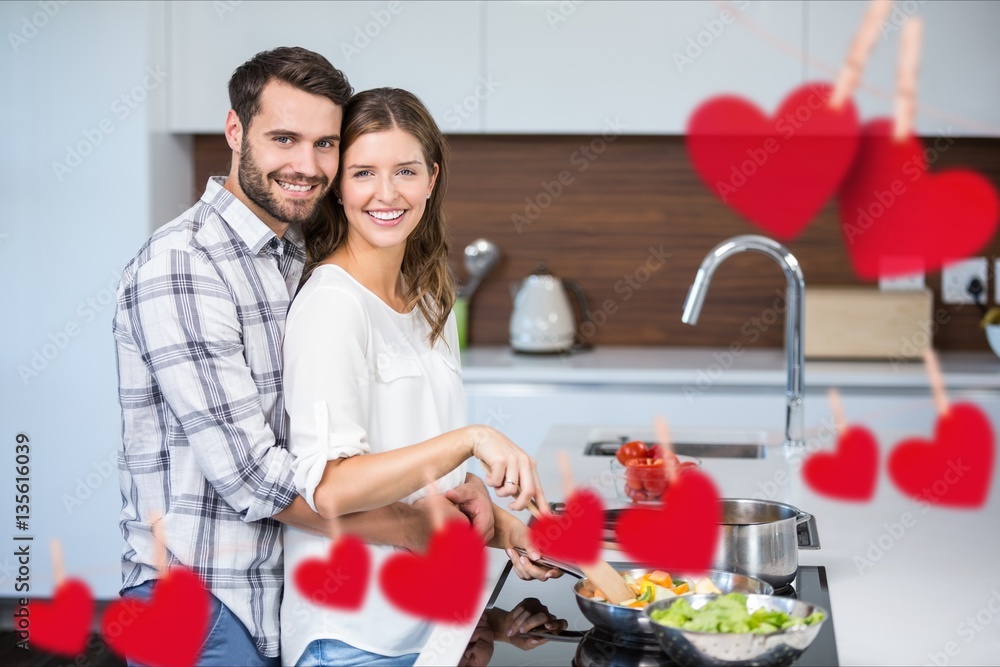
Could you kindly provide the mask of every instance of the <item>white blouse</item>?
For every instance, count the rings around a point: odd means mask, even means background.
[[[285,406],[290,419],[290,446],[297,490],[315,510],[314,494],[328,460],[391,450],[411,445],[465,425],[466,410],[454,313],[450,315],[442,338],[432,348],[427,344],[430,327],[418,309],[406,314],[399,314],[338,266],[326,264],[317,267],[292,303],[287,318],[283,349]],[[394,608],[378,589],[378,574],[384,561],[398,550],[393,547],[368,545],[372,556],[371,581],[361,610],[345,613],[315,604],[303,597],[293,584],[295,568],[306,558],[329,556],[330,540],[286,525],[284,529],[285,584],[281,612],[281,652],[283,665],[294,665],[311,640],[335,638],[361,649],[385,655],[399,655],[421,651],[432,629],[432,624]],[[467,465],[463,464],[436,482],[439,493],[464,483]],[[401,500],[410,504],[429,493],[426,487]]]

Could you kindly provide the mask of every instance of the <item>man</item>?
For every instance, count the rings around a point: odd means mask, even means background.
[[[124,501],[120,521],[126,545],[123,555],[123,596],[149,598],[160,574],[152,526],[159,517],[169,560],[194,570],[212,593],[212,618],[199,665],[278,665],[278,613],[283,582],[280,522],[326,534],[330,526],[295,492],[281,384],[281,346],[286,312],[301,275],[305,255],[299,225],[315,215],[338,170],[341,110],[353,91],[345,76],[320,55],[300,48],[281,48],[259,54],[237,69],[228,83],[231,105],[224,132],[234,155],[228,179],[212,179],[200,201],[178,218],[156,231],[122,273],[114,322],[123,434],[119,454],[119,477]],[[422,550],[431,531],[429,508],[399,504],[340,518],[341,528],[375,542]],[[474,478],[456,490],[445,510],[461,517],[460,506],[488,540],[493,528],[485,486]]]

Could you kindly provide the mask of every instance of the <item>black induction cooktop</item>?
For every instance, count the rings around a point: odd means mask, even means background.
[[[494,641],[488,665],[577,665],[625,666],[640,665],[668,665],[673,664],[654,641],[625,641],[600,633],[579,611],[572,588],[577,580],[568,574],[550,581],[523,581],[513,574],[509,562],[494,589],[487,607],[494,615],[515,609],[523,600],[533,598],[546,607],[549,613],[568,622],[568,630],[562,633],[563,641],[551,640],[528,650],[504,641]],[[820,566],[801,566],[790,590],[786,589],[785,594],[831,610],[825,567]],[[804,667],[819,665],[839,665],[834,632],[832,612],[816,639],[793,665]],[[631,563],[611,563],[620,570],[634,568]]]

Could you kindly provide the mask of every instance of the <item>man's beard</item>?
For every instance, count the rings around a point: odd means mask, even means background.
[[[284,176],[275,172],[265,176],[253,156],[249,143],[245,142],[241,151],[238,169],[238,181],[243,192],[252,202],[277,221],[288,224],[305,223],[314,217],[329,187],[329,181],[324,177],[310,178],[298,173]],[[311,200],[277,200],[269,188],[269,181],[272,179],[299,184],[318,185],[318,194]]]

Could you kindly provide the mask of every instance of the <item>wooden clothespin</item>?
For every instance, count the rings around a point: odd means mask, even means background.
[[[913,131],[916,108],[916,90],[922,29],[922,19],[911,17],[906,20],[902,29],[900,52],[897,73],[895,96],[893,137],[897,142],[907,139]]]
[[[949,412],[949,403],[945,389],[944,383],[937,357],[935,353],[931,348],[927,348],[923,353],[923,357],[928,374],[937,410],[941,416]]]
[[[828,392],[828,399],[833,417],[834,425],[838,437],[843,434],[846,429],[846,420],[845,413],[839,392],[836,388],[830,388]]]
[[[665,418],[659,415],[654,418],[654,429],[660,445],[664,452],[674,454],[668,426]],[[671,467],[667,467],[667,473],[669,481],[672,485],[676,480],[679,466],[675,465]],[[666,467],[666,456],[663,463]]]
[[[57,590],[61,586],[65,579],[65,570],[60,541],[54,538],[50,542],[50,546],[54,579],[54,586]]]
[[[156,567],[159,572],[161,577],[165,577],[169,571],[169,562],[168,553],[163,534],[162,517],[155,513],[150,520],[154,542]]]
[[[829,106],[834,109],[839,109],[847,99],[851,97],[857,87],[873,46],[879,34],[880,26],[891,11],[892,0],[873,0],[853,40],[844,63],[839,73],[834,91],[829,101]]]

